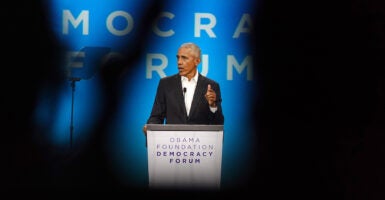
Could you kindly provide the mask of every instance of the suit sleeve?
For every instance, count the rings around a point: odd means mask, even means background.
[[[218,108],[216,112],[215,113],[211,113],[211,116],[209,116],[210,122],[210,124],[221,125],[225,124],[224,123],[224,116],[222,111],[222,107],[221,102],[222,104],[222,98],[219,84],[215,82],[211,85],[215,86],[213,88],[216,93],[217,101],[216,99],[217,108]]]
[[[166,112],[165,92],[164,91],[165,88],[163,83],[162,80],[161,80],[158,85],[158,86],[155,98],[150,116],[147,121],[147,124],[163,124],[165,120]]]

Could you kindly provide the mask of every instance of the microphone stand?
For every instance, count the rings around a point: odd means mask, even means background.
[[[80,78],[74,77],[70,77],[69,80],[71,81],[72,95],[71,111],[70,128],[70,147],[72,150],[73,142],[73,127],[74,129],[73,122],[74,105],[75,88],[75,85],[76,81],[80,81],[82,79]]]

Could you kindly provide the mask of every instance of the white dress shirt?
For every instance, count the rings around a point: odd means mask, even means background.
[[[190,80],[188,80],[188,78],[183,76],[181,77],[182,83],[182,88],[186,88],[187,89],[183,89],[184,93],[184,97],[187,114],[188,116],[190,111],[192,101],[193,99],[194,94],[198,79],[198,73],[196,73],[194,77]]]
[[[194,77],[190,80],[189,81],[187,77],[181,76],[182,88],[183,93],[184,91],[184,97],[186,110],[188,117],[189,115],[189,114],[193,98],[197,83],[198,79],[198,72],[197,72]],[[216,112],[217,108],[216,107],[214,108],[210,107],[210,109],[213,113]],[[185,88],[187,89],[184,89]]]

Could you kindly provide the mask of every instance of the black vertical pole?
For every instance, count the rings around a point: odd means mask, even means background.
[[[70,128],[70,146],[72,149],[73,139],[73,119],[74,105],[74,101],[75,85],[75,79],[71,79],[72,95],[71,113]]]
[[[76,81],[80,81],[80,78],[72,77],[70,78],[72,90],[72,97],[71,112],[70,129],[70,148],[72,148],[73,144],[73,128],[74,130],[73,122],[74,106],[75,87],[75,83]]]

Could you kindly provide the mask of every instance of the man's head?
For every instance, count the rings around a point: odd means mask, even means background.
[[[186,77],[190,80],[192,78],[193,78],[197,71],[197,67],[201,61],[200,56],[201,58],[201,51],[199,47],[196,44],[192,43],[184,43],[179,47],[177,55],[176,54],[179,73],[179,74]]]

